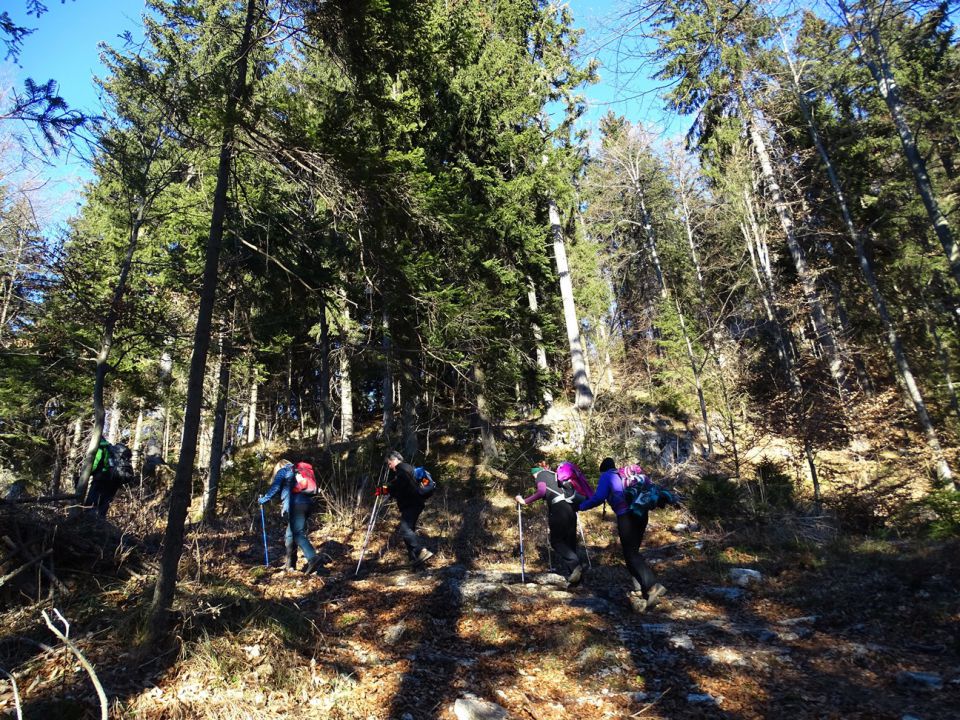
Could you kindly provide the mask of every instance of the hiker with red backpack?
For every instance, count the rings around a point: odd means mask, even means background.
[[[385,492],[395,500],[400,514],[399,532],[406,546],[412,567],[420,565],[432,557],[434,553],[427,549],[416,531],[418,520],[425,506],[426,501],[436,488],[430,475],[421,468],[415,468],[404,460],[402,455],[395,450],[388,453],[385,461],[390,472],[386,485],[377,489],[378,494]]]
[[[307,574],[315,571],[321,559],[307,537],[307,520],[312,508],[312,500],[317,491],[317,486],[313,468],[309,463],[303,462],[293,463],[286,459],[282,459],[274,466],[272,484],[265,494],[257,500],[262,505],[268,502],[280,491],[282,502],[281,516],[286,516],[288,524],[285,536],[286,553],[284,571],[292,571],[296,569],[296,547],[300,547],[307,562],[303,572]]]
[[[556,568],[567,579],[569,586],[575,586],[581,581],[583,572],[578,550],[577,521],[577,509],[585,497],[571,481],[571,477],[576,474],[570,467],[573,463],[564,463],[564,481],[560,482],[559,467],[557,473],[542,465],[531,468],[531,474],[535,477],[536,491],[526,498],[519,494],[514,498],[519,505],[528,505],[541,499],[546,503],[550,545],[557,557]]]
[[[596,490],[591,497],[580,504],[579,511],[585,511],[609,501],[616,517],[618,532],[623,554],[627,568],[633,579],[633,591],[629,594],[631,604],[634,610],[641,613],[654,606],[666,591],[663,585],[657,583],[653,572],[640,554],[640,548],[648,521],[647,511],[637,512],[632,510],[625,493],[629,481],[624,479],[627,473],[621,474],[612,458],[606,457],[599,466],[600,474]]]

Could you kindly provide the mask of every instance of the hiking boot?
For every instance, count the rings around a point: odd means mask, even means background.
[[[422,564],[431,558],[434,554],[426,548],[422,548],[419,552],[416,557],[412,562],[412,566],[417,566]]]
[[[311,574],[317,569],[321,562],[321,558],[319,554],[317,554],[308,561],[303,571],[305,575],[306,574]]]
[[[639,592],[631,592],[628,597],[632,608],[637,614],[642,614],[647,610],[648,602]]]
[[[568,586],[573,586],[577,585],[581,581],[583,572],[583,567],[578,564],[572,571],[567,579],[568,581]]]
[[[653,586],[648,593],[646,600],[647,605],[647,609],[654,607],[659,602],[659,598],[666,593],[666,588],[662,585],[658,583]]]

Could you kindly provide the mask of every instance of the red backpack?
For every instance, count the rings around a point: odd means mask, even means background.
[[[290,492],[301,494],[312,495],[317,493],[317,485],[313,468],[309,463],[303,462],[299,462],[294,465],[294,481]]]

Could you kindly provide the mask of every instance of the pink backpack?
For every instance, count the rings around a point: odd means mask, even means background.
[[[650,477],[640,465],[636,464],[630,464],[617,469],[617,471],[623,480],[624,487],[631,487],[635,485],[648,486],[652,484]]]
[[[583,473],[577,465],[571,462],[563,462],[558,467],[556,471],[557,479],[558,483],[562,483],[569,482],[577,493],[587,498],[593,497],[593,490],[589,482]]]

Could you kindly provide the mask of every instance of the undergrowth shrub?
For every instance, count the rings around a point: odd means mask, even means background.
[[[918,505],[932,512],[936,516],[927,524],[927,531],[930,536],[937,539],[943,539],[951,537],[960,536],[960,492],[945,488],[935,490],[919,501]]]
[[[794,508],[795,494],[795,486],[791,477],[780,464],[767,458],[756,467],[755,480],[749,482],[748,487],[754,501],[754,510],[761,513],[770,510],[786,510]]]
[[[720,521],[735,517],[740,514],[740,505],[742,494],[740,487],[727,476],[712,473],[703,476],[695,484],[690,493],[689,507],[696,517],[702,521]]]

